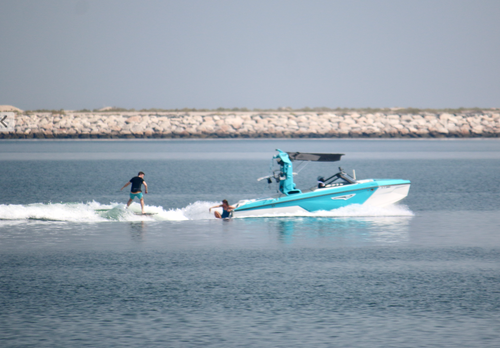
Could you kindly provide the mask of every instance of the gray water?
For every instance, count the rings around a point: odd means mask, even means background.
[[[500,342],[500,191],[498,183],[500,164],[499,140],[181,140],[167,141],[0,141],[0,173],[5,180],[0,201],[0,346],[5,347],[458,347],[497,347]],[[214,219],[207,209],[224,198],[233,203],[240,199],[255,198],[273,194],[276,188],[255,180],[267,174],[276,147],[286,151],[345,152],[341,163],[309,165],[295,178],[300,188],[313,186],[317,175],[333,174],[339,165],[359,178],[399,178],[412,180],[409,196],[397,205],[383,209],[351,208],[336,212],[273,218],[235,219],[227,223]],[[151,217],[138,216],[122,209],[128,192],[118,190],[141,169],[151,191],[145,198],[147,209],[158,213]],[[94,212],[101,208],[113,208],[113,213]]]

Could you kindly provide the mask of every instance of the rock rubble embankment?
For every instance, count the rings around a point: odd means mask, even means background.
[[[369,113],[299,112],[125,112],[118,113],[108,112],[73,113],[58,114],[50,113],[16,114],[15,119],[14,131],[0,132],[0,138],[12,139],[95,138],[260,138],[394,138],[403,137],[407,138],[452,137],[500,137],[500,112],[494,110],[470,113],[452,114],[446,113],[436,114],[432,113],[410,114]]]

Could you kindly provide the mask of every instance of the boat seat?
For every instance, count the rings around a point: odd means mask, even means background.
[[[336,183],[332,184],[329,184],[325,186],[326,188],[331,187],[343,186],[345,184],[341,183]]]

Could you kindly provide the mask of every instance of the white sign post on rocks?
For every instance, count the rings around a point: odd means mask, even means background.
[[[17,115],[13,112],[0,112],[0,132],[4,133],[7,132],[14,132],[15,128],[15,115]]]

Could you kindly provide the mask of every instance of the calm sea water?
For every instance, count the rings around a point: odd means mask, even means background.
[[[0,174],[4,180],[0,200],[0,347],[496,347],[500,345],[500,140],[316,140],[43,141],[0,141]],[[412,180],[409,196],[399,204],[381,209],[354,207],[305,215],[218,221],[207,210],[224,198],[233,203],[241,199],[270,196],[276,188],[255,180],[268,174],[270,161],[276,147],[286,151],[344,152],[342,162],[309,164],[295,177],[299,188],[314,186],[318,175],[333,174],[339,165],[360,178],[399,178]],[[130,212],[123,208],[129,192],[118,190],[140,170],[145,172],[150,192],[145,198],[147,211],[158,213],[150,217],[134,215],[140,205],[134,203]]]

